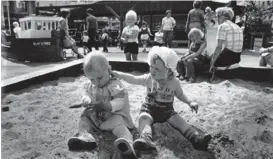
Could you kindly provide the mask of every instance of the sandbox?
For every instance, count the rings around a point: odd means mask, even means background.
[[[236,79],[229,80],[217,79],[211,84],[202,77],[197,79],[196,83],[190,84],[181,81],[181,86],[186,94],[197,101],[200,105],[200,109],[198,114],[192,113],[186,104],[176,100],[174,105],[175,109],[187,122],[201,130],[213,134],[214,138],[211,147],[211,151],[205,152],[194,150],[190,143],[176,131],[172,129],[166,124],[155,124],[155,130],[154,139],[160,149],[157,155],[151,154],[144,154],[140,159],[149,159],[153,158],[160,159],[166,158],[177,159],[195,159],[224,158],[257,159],[268,159],[273,158],[273,109],[272,105],[273,101],[273,85],[269,83],[247,82],[242,80]],[[100,147],[91,153],[87,152],[69,152],[67,145],[67,140],[75,133],[81,112],[84,108],[70,109],[69,107],[80,102],[82,90],[84,86],[89,81],[83,76],[77,77],[63,77],[57,80],[51,81],[36,85],[17,91],[7,94],[2,94],[2,105],[11,107],[9,112],[2,112],[2,158],[16,159],[43,158],[47,159],[52,158],[62,158],[66,159],[83,158],[89,159],[98,158],[106,159],[115,156],[111,144],[114,140],[113,136],[106,134],[101,134]],[[137,117],[144,95],[145,88],[141,86],[136,86],[123,82],[129,93],[131,108],[131,114],[136,124]]]

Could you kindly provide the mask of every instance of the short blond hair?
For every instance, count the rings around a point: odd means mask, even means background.
[[[136,20],[134,21],[137,21],[137,13],[135,11],[131,10],[129,10],[126,14],[125,18],[127,19],[127,18],[132,17]]]
[[[106,70],[110,68],[110,67],[109,63],[104,54],[100,51],[94,51],[96,52],[89,53],[84,59],[83,65],[83,69],[84,73],[88,72],[99,71]]]
[[[204,34],[200,29],[196,28],[192,28],[188,34],[188,38],[194,37],[199,36],[197,37],[203,38],[204,36]]]
[[[221,7],[216,9],[216,14],[218,15],[222,15],[228,18],[229,20],[233,19],[234,15],[234,10],[233,12],[232,8],[226,7]]]
[[[15,27],[19,26],[19,23],[17,22],[13,22],[13,26]]]

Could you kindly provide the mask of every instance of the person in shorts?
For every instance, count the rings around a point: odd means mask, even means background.
[[[211,135],[207,135],[199,132],[194,128],[187,123],[173,108],[174,98],[175,97],[189,106],[192,111],[198,112],[198,104],[187,97],[185,93],[182,89],[178,79],[176,77],[177,74],[176,69],[178,58],[177,54],[171,49],[164,47],[154,46],[149,52],[147,61],[150,67],[150,72],[147,74],[136,76],[126,73],[116,71],[112,71],[112,74],[116,77],[121,79],[131,84],[141,85],[146,87],[146,95],[145,100],[141,108],[139,118],[138,130],[140,134],[140,137],[134,141],[133,146],[135,150],[157,150],[155,143],[152,140],[152,125],[156,123],[162,123],[167,122],[182,135],[190,141],[196,149],[201,150],[206,150],[211,139],[212,139]]]
[[[127,25],[123,30],[122,32],[121,39],[125,44],[124,52],[126,57],[126,60],[130,61],[132,60],[136,61],[138,56],[138,41],[139,27],[135,24],[137,19],[137,15],[135,11],[131,10],[126,13],[125,21]]]

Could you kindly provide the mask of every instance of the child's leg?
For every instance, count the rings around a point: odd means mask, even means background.
[[[142,112],[139,117],[139,122],[138,129],[140,136],[133,144],[133,146],[135,149],[142,150],[156,150],[156,147],[152,140],[152,128],[153,120],[152,116],[148,113],[144,112]]]
[[[260,56],[259,59],[259,66],[265,66],[263,67],[267,66],[267,63],[264,57]]]
[[[201,134],[192,127],[187,123],[184,121],[182,117],[178,114],[174,114],[168,121],[168,122],[173,128],[177,130],[186,138],[192,143],[194,148],[198,150],[206,150],[210,141],[213,138],[209,135],[205,135]]]
[[[177,71],[179,75],[181,77],[181,81],[185,75],[185,68],[184,61],[181,59],[180,59],[177,64]]]
[[[81,117],[81,119],[79,123],[78,133],[74,136],[69,139],[68,144],[69,150],[75,151],[80,150],[85,150],[90,151],[94,150],[97,146],[96,142],[94,138],[90,133],[92,130],[93,129],[92,124],[87,117]]]
[[[108,131],[111,130],[113,134],[117,137],[117,139],[114,143],[114,147],[122,153],[122,155],[131,156],[133,157],[131,158],[135,158],[135,153],[132,145],[133,143],[133,137],[131,133],[127,127],[122,116],[120,115],[113,115],[100,125],[100,129]]]
[[[143,52],[146,52],[147,42],[146,40],[142,40],[143,48]]]
[[[127,61],[131,61],[131,53],[127,53],[125,54],[126,58]]]
[[[137,61],[138,59],[138,54],[132,54],[132,57],[133,61]]]

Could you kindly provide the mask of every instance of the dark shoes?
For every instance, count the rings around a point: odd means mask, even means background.
[[[134,149],[131,143],[127,140],[123,138],[121,138],[117,139],[114,143],[114,146],[116,150],[118,150],[121,154],[123,159],[137,159],[137,157]]]
[[[148,151],[157,150],[156,147],[155,143],[152,140],[152,139],[151,135],[147,134],[143,133],[145,134],[141,134],[141,136],[139,138],[134,141],[133,145],[134,149],[141,151]]]
[[[210,140],[211,142],[212,136],[208,134],[203,135],[199,134],[197,134],[194,138],[192,142],[193,147],[197,150],[203,150],[203,151],[207,150]]]
[[[90,151],[94,150],[97,146],[97,144],[93,137],[92,136],[92,135],[86,132],[84,132],[80,134],[77,134],[73,137],[69,139],[68,144],[69,150],[72,151]]]

